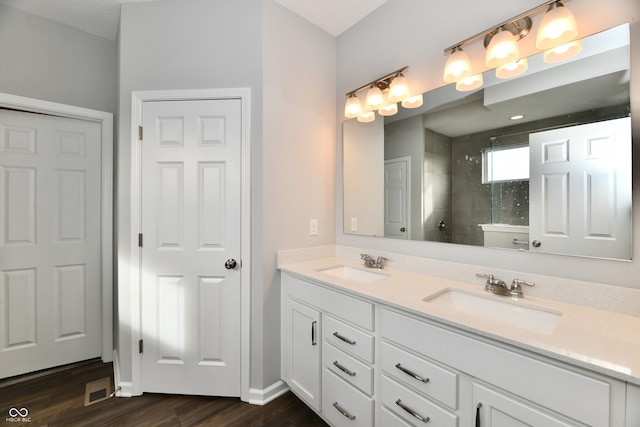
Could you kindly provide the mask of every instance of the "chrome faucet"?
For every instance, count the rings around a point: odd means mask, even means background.
[[[535,283],[527,281],[521,280],[517,278],[513,279],[510,291],[513,297],[514,296],[520,298],[524,298],[524,295],[522,291],[522,285],[525,285],[531,287],[535,286]]]
[[[500,279],[495,278],[492,274],[483,274],[477,273],[476,276],[480,278],[486,278],[487,280],[485,286],[485,290],[493,293],[499,295],[507,296],[511,296],[510,289],[504,281]]]
[[[498,295],[506,296],[510,296],[518,298],[524,298],[524,295],[522,291],[522,285],[531,286],[529,287],[535,286],[535,283],[521,280],[520,279],[514,278],[510,287],[502,280],[496,278],[490,274],[483,274],[477,273],[476,276],[480,278],[486,278],[485,290]]]
[[[370,254],[361,254],[361,259],[365,261],[364,262],[365,267],[370,268],[383,269],[384,265],[383,266],[383,261],[386,259],[378,255],[377,261],[373,259]]]

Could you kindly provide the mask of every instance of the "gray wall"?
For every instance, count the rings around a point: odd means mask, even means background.
[[[260,1],[238,0],[217,1],[191,0],[182,2],[163,1],[122,4],[119,40],[119,93],[118,196],[119,320],[120,324],[118,344],[122,381],[131,381],[131,332],[127,326],[130,322],[130,266],[130,236],[138,231],[132,229],[130,213],[131,159],[131,91],[207,88],[250,87],[252,91],[251,127],[254,153],[259,159],[261,155],[262,127],[262,56],[261,49],[262,19]],[[256,254],[260,253],[262,227],[258,220],[259,214],[253,223]],[[255,255],[254,276],[261,277],[259,257]],[[253,199],[253,212],[260,212],[261,198]],[[252,184],[260,183],[260,173],[254,173]]]
[[[119,43],[120,53],[118,188],[119,251],[120,327],[119,352],[121,359],[122,381],[131,381],[131,332],[127,327],[130,314],[129,286],[130,269],[127,261],[130,257],[129,245],[132,229],[130,213],[131,159],[131,91],[247,87],[251,89],[251,308],[251,388],[262,389],[280,380],[279,313],[279,276],[276,269],[276,250],[328,244],[334,240],[335,159],[335,39],[270,0],[163,0],[153,2],[127,3],[122,6]],[[313,218],[319,221],[319,236],[309,236],[309,221]]]
[[[115,114],[117,106],[117,46],[115,41],[89,34],[4,5],[0,5],[0,57],[2,61],[0,68],[0,92],[113,113]]]

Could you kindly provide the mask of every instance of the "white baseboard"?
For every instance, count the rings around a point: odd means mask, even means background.
[[[249,393],[249,398],[248,403],[256,405],[264,405],[277,398],[285,393],[289,390],[288,384],[281,380],[264,389],[260,389],[250,388]]]
[[[133,384],[130,382],[120,382],[116,387],[116,388],[120,388],[117,392],[115,396],[118,397],[133,397],[134,395],[132,391],[133,389]]]

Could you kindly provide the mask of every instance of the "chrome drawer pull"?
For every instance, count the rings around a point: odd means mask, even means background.
[[[316,329],[317,321],[313,321],[311,325],[311,338],[312,346],[318,345],[317,344],[316,335]]]
[[[394,366],[397,368],[408,375],[424,383],[427,383],[431,380],[428,378],[423,378],[411,371],[403,367],[402,367],[400,363],[398,363]]]
[[[401,403],[401,399],[399,399],[395,402],[397,406],[398,406],[407,412],[414,417],[423,422],[426,423],[430,421],[430,417],[423,417],[408,407]]]
[[[481,407],[483,406],[481,402],[477,404],[476,415],[475,427],[481,427],[480,412]]]
[[[334,361],[333,364],[335,366],[340,370],[346,374],[353,377],[354,376],[356,376],[356,373],[348,369],[341,365],[338,361]]]
[[[357,341],[351,340],[341,335],[337,332],[334,332],[333,335],[334,336],[339,339],[351,345],[355,345]]]
[[[350,420],[355,420],[356,416],[349,413],[338,405],[338,402],[334,402],[333,405],[333,407],[337,409],[341,414]]]

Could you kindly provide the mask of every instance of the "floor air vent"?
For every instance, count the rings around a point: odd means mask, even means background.
[[[106,377],[101,379],[87,383],[85,389],[85,398],[84,407],[107,399],[110,397],[110,377]]]

